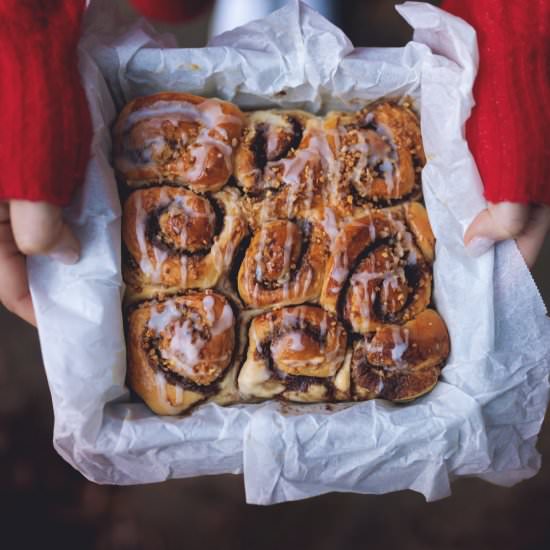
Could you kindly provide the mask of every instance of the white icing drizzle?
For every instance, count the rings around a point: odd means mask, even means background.
[[[303,279],[299,279],[302,283],[296,291],[301,295],[309,289],[313,280],[314,274],[313,269],[310,265],[305,269],[301,272],[304,273]]]
[[[379,375],[377,384],[375,392],[379,395],[381,393],[385,386],[384,378],[383,377]]]
[[[372,185],[377,175],[372,173],[375,168],[382,173],[389,196],[393,193],[396,181],[399,177],[397,161],[397,154],[390,130],[379,124],[376,131],[357,128],[351,130],[356,138],[358,143],[342,144],[342,137],[350,131],[343,125],[339,125],[333,130],[325,129],[325,135],[333,140],[335,154],[326,157],[330,166],[331,181],[335,181],[331,193],[333,200],[342,201],[342,195],[349,195],[349,185],[354,185],[358,190],[363,189],[365,193],[372,193]],[[354,159],[350,172],[346,171],[347,178],[343,178],[344,172],[341,168],[343,163],[343,158],[347,152],[359,153]],[[369,113],[366,118],[367,123],[373,120],[373,114]],[[379,137],[372,137],[373,132]]]
[[[292,327],[300,324],[302,319],[301,315],[302,313],[301,307],[298,310],[294,309],[293,310],[283,309],[282,312],[282,325],[285,327]],[[274,328],[273,323],[271,318],[270,331],[273,334]],[[296,315],[295,311],[298,311],[298,315]]]
[[[369,224],[369,237],[372,244],[376,239],[376,229],[375,225],[371,220]]]
[[[205,171],[207,164],[208,155],[212,147],[218,150],[218,154],[223,156],[227,170],[231,172],[232,166],[231,156],[233,151],[232,147],[223,141],[212,136],[212,130],[207,128],[202,128],[199,133],[193,146],[190,148],[194,161],[191,167],[186,171],[185,176],[191,180],[201,177]]]
[[[332,251],[334,247],[335,242],[340,230],[336,218],[334,211],[330,208],[326,207],[323,212],[323,217],[321,221],[321,224],[325,232],[329,239],[330,243],[330,250]]]
[[[162,279],[162,270],[164,262],[168,259],[169,253],[157,247],[147,240],[146,227],[148,214],[143,207],[141,194],[137,192],[136,205],[136,235],[140,252],[140,259],[139,264],[142,272],[150,276],[152,283],[160,283]],[[193,196],[191,193],[171,195],[165,188],[161,188],[157,207],[165,210],[166,214],[171,217],[183,214],[188,220],[205,218],[210,226],[214,226],[216,222],[216,217],[214,212],[211,208],[207,208],[203,211],[194,207],[192,200]],[[179,260],[180,278],[180,285],[186,288],[188,277],[189,257],[182,253]],[[190,236],[187,230],[186,223],[182,223],[179,228],[179,242],[175,243],[179,248],[186,249],[188,245]],[[224,259],[224,265],[228,266],[235,246],[229,243],[229,260]]]
[[[226,303],[223,308],[221,316],[215,321],[211,328],[211,333],[213,337],[221,334],[233,327],[234,323],[234,316],[232,308]]]
[[[217,127],[223,124],[235,124],[242,127],[242,121],[240,117],[233,115],[224,113],[223,110],[221,101],[214,99],[207,99],[198,105],[201,115],[201,120],[210,128],[216,128],[217,131],[223,132],[224,128],[219,128]]]
[[[278,148],[279,140],[279,129],[280,128],[276,127],[272,130],[270,126],[270,131],[267,132],[266,151],[266,155],[268,159],[272,157],[276,152]],[[278,122],[287,127],[286,129],[289,134],[290,132],[290,126],[286,120],[280,119]],[[285,128],[282,129],[284,132]]]
[[[406,366],[406,361],[402,358],[409,346],[409,331],[406,329],[401,329],[401,327],[396,326],[392,326],[392,334],[393,346],[391,352],[392,359],[397,367],[401,367]],[[402,335],[403,332],[404,338]]]
[[[214,99],[208,99],[197,105],[176,100],[172,101],[160,100],[147,107],[132,112],[127,118],[124,125],[123,131],[127,131],[140,122],[147,121],[147,128],[154,130],[160,134],[144,137],[142,146],[144,150],[141,156],[142,160],[138,162],[124,158],[124,164],[126,168],[140,164],[144,160],[160,177],[160,172],[153,160],[153,156],[160,154],[167,145],[166,141],[162,134],[162,123],[168,122],[177,127],[180,121],[187,120],[194,122],[202,126],[190,150],[194,160],[191,166],[185,171],[183,159],[171,159],[178,171],[182,172],[182,176],[193,180],[202,176],[205,170],[209,151],[213,147],[223,156],[227,170],[231,172],[233,148],[229,142],[228,131],[220,125],[227,124],[243,125],[239,117],[229,114],[224,114],[221,101]],[[189,139],[182,131],[181,144],[186,145]]]
[[[268,237],[268,232],[267,228],[263,227],[260,229],[258,246],[254,257],[255,269],[255,282],[253,294],[254,299],[256,300],[259,292],[259,284],[263,279],[263,253],[266,246],[266,242]]]
[[[352,173],[350,177],[352,184],[360,183],[369,159],[369,152],[370,148],[366,140],[363,132],[355,132],[358,139],[357,143],[348,146],[348,150],[359,153],[359,156],[354,164]]]
[[[148,242],[146,234],[148,213],[143,206],[142,197],[138,192],[136,199],[136,237],[140,253],[139,264],[141,271],[145,274],[151,276],[151,283],[160,283],[162,279],[162,266],[164,262],[168,257],[168,253],[155,247],[152,243]],[[166,195],[164,188],[161,192],[159,205],[164,206],[169,199]],[[153,260],[151,257],[152,252]]]
[[[381,299],[384,303],[390,298],[391,292],[396,290],[402,285],[406,284],[405,271],[401,268],[397,268],[396,270],[388,272],[382,275],[383,278],[381,286]]]
[[[378,123],[377,128],[377,132],[387,144],[391,144],[389,152],[380,157],[372,158],[373,165],[382,162],[379,165],[379,170],[383,173],[385,182],[390,195],[394,190],[395,182],[399,177],[399,169],[396,163],[396,159],[397,153],[390,129],[383,125]]]
[[[202,304],[203,302],[203,307],[206,314],[206,319],[209,325],[212,326],[215,320],[215,314],[214,309],[215,301],[212,295],[208,295],[203,298]]]
[[[349,261],[348,256],[346,251],[341,251],[340,253],[334,256],[334,263],[330,275],[333,280],[338,284],[342,284],[346,279],[348,275],[349,271],[348,265]]]
[[[302,333],[298,331],[292,331],[286,334],[290,340],[290,344],[289,349],[294,352],[303,351],[305,347],[302,341]]]
[[[194,368],[201,360],[201,351],[207,342],[195,329],[193,321],[189,318],[180,323],[176,323],[174,327],[174,333],[167,350],[162,350],[161,353],[164,358],[172,361],[175,370],[181,374],[191,377],[194,375]]]
[[[159,399],[159,400],[163,401],[167,401],[167,384],[165,376],[162,372],[155,372],[155,382]]]
[[[256,327],[254,323],[251,324],[250,333],[250,337],[252,342],[253,340],[256,344],[256,351],[259,353],[263,352],[262,351],[262,343],[258,335]]]
[[[181,316],[181,312],[172,301],[167,301],[166,303],[157,306],[151,309],[150,319],[147,326],[158,334],[166,329],[169,324]]]
[[[166,120],[171,122],[176,126],[180,120],[196,120],[200,119],[200,112],[196,105],[190,103],[179,101],[172,101],[160,100],[155,102],[147,107],[134,111],[126,118],[123,130],[128,131],[131,127],[144,120],[149,119],[158,119],[162,121]]]

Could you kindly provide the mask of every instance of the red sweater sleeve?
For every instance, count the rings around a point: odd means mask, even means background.
[[[52,2],[33,0],[0,0],[0,164],[2,171],[0,178],[0,200],[14,198],[48,202],[58,205],[67,205],[77,184],[82,180],[90,149],[91,127],[87,103],[78,72],[77,48],[81,18],[85,4],[84,0],[63,0]]]
[[[82,179],[88,157],[91,138],[90,118],[77,67],[77,46],[84,0],[60,0],[54,3],[35,0],[0,0],[0,88],[0,165],[4,168],[0,183],[0,200],[15,198],[42,200],[61,205],[68,204],[75,187]],[[468,124],[468,139],[483,178],[487,198],[492,201],[550,202],[550,140],[545,140],[544,131],[550,127],[550,0],[530,0],[528,8],[518,0],[504,3],[500,0],[446,0],[443,7],[469,21],[478,32],[481,60],[475,95],[478,104]],[[131,0],[147,16],[180,21],[192,17],[210,5],[209,0]]]
[[[82,16],[85,6],[85,0],[0,0],[0,121],[0,165],[2,169],[0,180],[0,200],[19,199],[43,201],[62,206],[68,204],[77,186],[82,182],[90,151],[92,130],[88,106],[79,75],[77,50]],[[210,6],[210,0],[132,0],[134,5],[146,16],[175,21],[190,19]]]
[[[476,105],[467,126],[467,136],[484,184],[486,198],[492,202],[508,201],[525,203],[530,202],[550,204],[550,138],[546,135],[550,130],[550,0],[508,0],[445,0],[442,7],[470,23],[477,32],[480,54],[480,67],[474,90]]]

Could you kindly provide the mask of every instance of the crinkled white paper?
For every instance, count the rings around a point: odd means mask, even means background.
[[[81,262],[69,268],[43,258],[30,261],[31,288],[37,311],[42,349],[55,412],[54,445],[61,455],[88,478],[100,483],[133,484],[206,474],[243,472],[248,503],[266,504],[299,499],[333,491],[381,493],[411,488],[431,500],[450,495],[450,482],[458,475],[476,475],[505,486],[535,475],[541,463],[535,445],[548,400],[550,322],[539,294],[514,244],[509,242],[476,260],[466,256],[462,241],[463,230],[484,204],[479,176],[462,133],[473,103],[471,91],[477,65],[475,32],[464,22],[424,2],[407,2],[397,10],[415,28],[414,41],[403,48],[356,50],[340,30],[302,3],[294,1],[268,17],[219,36],[203,49],[159,49],[159,40],[144,22],[128,26],[114,20],[108,0],[91,1],[82,49],[82,74],[92,111],[95,134],[85,185],[66,214],[84,246]],[[424,144],[429,161],[423,173],[425,199],[437,241],[437,260],[434,267],[436,303],[450,330],[453,351],[436,390],[410,405],[397,406],[381,401],[335,406],[282,406],[276,402],[223,408],[213,404],[202,406],[185,418],[157,418],[142,403],[130,403],[125,385],[125,349],[121,311],[120,208],[110,157],[110,127],[120,106],[129,99],[163,90],[177,90],[226,98],[244,107],[296,107],[319,113],[335,107],[353,109],[366,100],[388,95],[412,95],[420,107]]]

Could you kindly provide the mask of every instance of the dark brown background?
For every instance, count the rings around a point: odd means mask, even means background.
[[[97,486],[86,481],[57,455],[52,447],[52,409],[35,331],[0,308],[0,549],[29,548],[33,542],[54,548],[97,549],[201,549],[218,547],[227,550],[245,548],[267,550],[285,548],[331,550],[340,546],[351,550],[382,547],[407,549],[534,550],[550,548],[550,429],[544,428],[539,443],[544,465],[538,476],[511,489],[498,488],[475,479],[462,479],[453,484],[453,497],[427,505],[422,496],[409,492],[380,496],[334,494],[299,502],[267,507],[245,505],[241,476],[221,476],[173,481],[157,485],[127,488]],[[401,45],[411,37],[408,28],[395,13],[392,0],[344,1],[344,27],[356,45]],[[550,305],[550,239],[534,272],[546,303]],[[207,16],[177,32],[182,45],[201,46],[206,38]]]

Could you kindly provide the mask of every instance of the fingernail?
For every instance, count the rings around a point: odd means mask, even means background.
[[[495,241],[491,239],[483,237],[474,237],[466,246],[466,251],[469,256],[473,257],[477,257],[481,256],[487,252],[495,243]]]
[[[55,252],[51,252],[48,256],[54,260],[66,265],[73,265],[77,263],[80,257],[78,251],[69,248],[67,249],[56,250]]]

